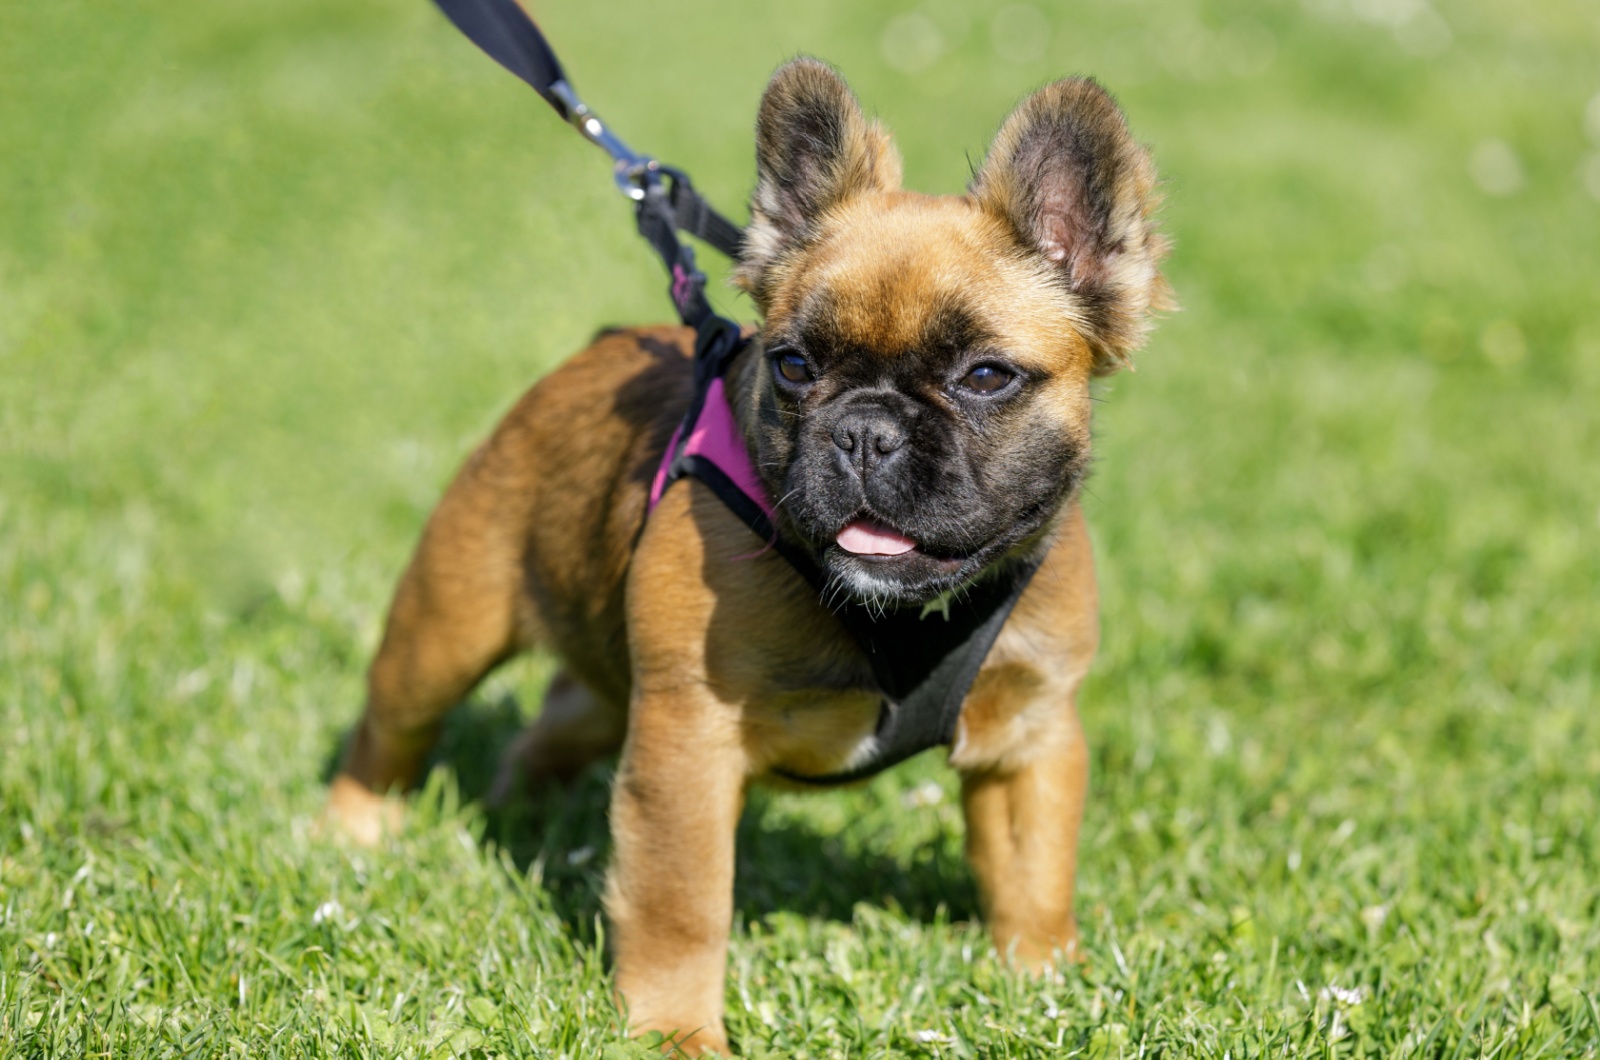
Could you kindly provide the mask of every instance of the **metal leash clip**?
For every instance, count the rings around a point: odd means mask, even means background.
[[[631,200],[641,201],[646,197],[648,185],[655,184],[662,167],[656,158],[635,152],[610,129],[581,99],[566,80],[560,79],[550,84],[547,92],[561,103],[567,121],[587,139],[607,152],[613,159],[613,178],[621,192]]]

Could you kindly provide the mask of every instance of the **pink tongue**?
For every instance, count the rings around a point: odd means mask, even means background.
[[[911,539],[886,526],[866,520],[855,520],[845,526],[837,535],[836,542],[845,551],[860,555],[896,556],[906,553],[917,547],[917,543]]]

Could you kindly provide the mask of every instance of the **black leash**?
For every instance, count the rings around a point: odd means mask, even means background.
[[[696,267],[693,249],[678,237],[679,231],[701,239],[730,258],[738,259],[744,230],[714,209],[693,187],[685,173],[631,149],[577,96],[547,40],[516,0],[435,0],[439,8],[469,39],[503,67],[535,89],[563,119],[612,157],[614,178],[620,190],[635,203],[638,228],[662,258],[672,276],[671,297],[685,323],[700,330],[700,345],[708,343],[707,324],[718,346],[725,344],[731,327],[733,340],[738,338],[738,325],[715,316],[705,296],[706,277]],[[721,324],[708,324],[715,317]]]

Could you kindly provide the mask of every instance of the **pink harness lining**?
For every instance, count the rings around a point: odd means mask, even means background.
[[[718,378],[710,382],[700,413],[691,429],[683,451],[685,456],[697,456],[707,460],[721,470],[738,489],[755,502],[770,521],[774,519],[775,511],[757,475],[732,413],[722,379]],[[669,483],[669,471],[678,446],[682,427],[681,423],[675,431],[655,475],[649,497],[648,510],[653,512]]]

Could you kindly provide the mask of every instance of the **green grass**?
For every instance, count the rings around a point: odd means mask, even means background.
[[[1406,5],[1341,0],[1269,5],[1171,0],[1042,8],[1051,30],[951,4],[728,4],[687,12],[626,0],[539,8],[579,87],[631,142],[689,168],[715,200],[734,207],[751,183],[751,122],[764,76],[796,50],[832,59],[899,136],[912,186],[954,192],[1014,99],[1053,75],[1093,71],[1118,93],[1168,179],[1173,278],[1186,310],[1165,320],[1138,369],[1104,386],[1088,510],[1102,571],[1105,646],[1082,700],[1095,766],[1079,875],[1087,966],[1054,983],[1014,975],[988,949],[965,866],[952,778],[932,754],[851,793],[755,798],[743,824],[728,1005],[731,1036],[747,1056],[1284,1056],[1600,1056],[1600,101],[1600,14],[1582,2],[1450,3],[1391,28]],[[608,849],[602,772],[571,793],[489,818],[478,804],[497,748],[538,700],[548,659],[512,665],[458,710],[407,835],[376,854],[340,850],[309,835],[395,576],[450,471],[519,391],[603,324],[666,318],[665,284],[592,150],[417,2],[57,3],[0,7],[0,1027],[0,1055],[644,1056],[618,1038],[597,897]]]

